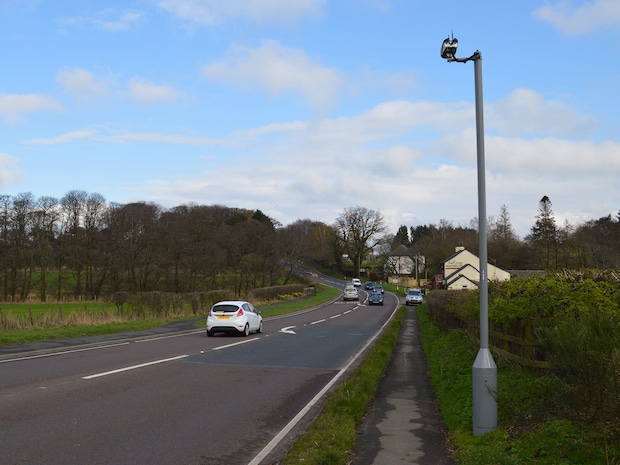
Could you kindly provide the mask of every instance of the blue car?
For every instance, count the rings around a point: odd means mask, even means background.
[[[369,281],[365,283],[365,289],[367,290],[371,290],[371,292],[374,288],[374,283],[371,281]]]
[[[369,296],[369,305],[383,305],[384,303],[384,295],[379,292],[372,292]]]

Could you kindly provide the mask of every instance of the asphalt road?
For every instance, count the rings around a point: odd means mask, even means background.
[[[5,464],[146,464],[153,465],[196,464],[221,465],[272,463],[283,454],[319,411],[318,407],[334,384],[357,360],[397,308],[397,297],[386,294],[386,305],[370,307],[363,303],[366,293],[361,292],[362,302],[334,302],[323,307],[288,316],[265,320],[263,333],[245,338],[221,335],[207,338],[203,329],[169,333],[156,331],[151,336],[128,339],[109,338],[94,345],[63,343],[62,347],[21,354],[14,346],[0,357],[0,463]]]

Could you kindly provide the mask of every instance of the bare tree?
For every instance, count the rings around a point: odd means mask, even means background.
[[[347,252],[357,270],[357,276],[360,276],[361,261],[365,254],[379,243],[383,239],[381,236],[387,229],[382,215],[379,211],[370,210],[364,207],[357,206],[345,208],[343,212],[336,220],[334,226],[337,240]]]
[[[52,257],[55,240],[55,234],[57,223],[59,218],[58,201],[55,197],[43,196],[36,201],[35,209],[32,216],[33,228],[32,232],[35,257],[35,261],[38,265],[40,269],[40,280],[39,295],[42,302],[47,301],[47,271],[52,262]]]

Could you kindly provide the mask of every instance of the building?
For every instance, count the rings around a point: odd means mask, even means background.
[[[480,262],[479,258],[467,250],[463,247],[456,247],[455,253],[441,263],[443,272],[443,280],[444,288],[453,290],[468,289],[478,289],[480,280],[480,273],[479,269]],[[487,264],[488,281],[505,281],[510,279],[510,273],[491,264]]]
[[[385,275],[390,277],[392,283],[413,287],[418,287],[422,285],[426,286],[426,279],[422,279],[425,275],[425,258],[423,255],[415,254],[404,245],[400,245],[393,251],[389,255],[384,266],[384,271]]]

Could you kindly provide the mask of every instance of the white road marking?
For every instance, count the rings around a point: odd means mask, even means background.
[[[137,365],[131,366],[109,371],[86,376],[82,377],[82,379],[87,380],[109,375],[140,368],[153,365],[167,362],[182,359],[188,357],[188,355],[182,355],[180,356],[158,360]]]
[[[325,320],[327,319],[320,319],[322,320],[318,320],[310,323],[312,325],[317,324],[323,322],[327,321]]]
[[[40,358],[56,356],[71,353],[103,349],[107,348],[120,346],[130,344],[129,342],[123,342],[121,343],[111,344],[85,348],[66,350],[58,352],[55,352],[15,358],[12,359],[0,360],[0,363],[4,363],[18,361]]]
[[[232,347],[242,344],[255,341],[259,339],[257,336],[256,338],[248,339],[246,339],[240,342],[235,343],[222,346],[216,347],[212,349],[214,351]]]
[[[288,326],[288,327],[281,328],[279,332],[285,333],[288,334],[297,334],[291,330],[297,326]]]
[[[315,396],[309,403],[305,405],[302,409],[254,458],[248,465],[259,465],[267,456],[288,434],[307,413],[313,406],[317,404],[322,397],[347,371],[351,366],[374,341],[393,318],[399,306],[397,306],[388,319],[368,341],[330,381]]]
[[[155,341],[163,339],[178,337],[180,337],[193,334],[205,332],[205,329],[196,329],[198,330],[185,332],[178,334],[166,335],[158,336],[146,339],[140,339],[133,342],[137,343],[148,342]]]

